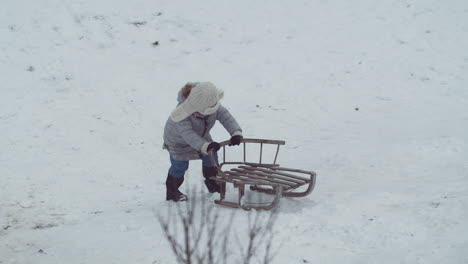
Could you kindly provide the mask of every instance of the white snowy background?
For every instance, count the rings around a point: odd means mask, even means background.
[[[387,0],[379,1],[303,0],[239,1],[125,0],[2,0],[0,7],[0,263],[130,263],[147,264],[176,263],[155,216],[172,204],[165,201],[165,180],[169,163],[168,153],[161,149],[164,123],[176,104],[177,91],[188,81],[211,81],[226,92],[223,103],[239,121],[246,137],[286,140],[278,161],[282,166],[317,171],[317,186],[313,193],[304,198],[285,198],[281,200],[276,240],[283,243],[273,263],[468,263],[468,0]],[[195,160],[190,166],[184,186],[202,187],[201,164]],[[229,136],[219,124],[212,134],[217,141],[227,140]],[[220,215],[229,217],[233,209],[217,206]],[[216,196],[205,194],[203,199],[214,200]],[[250,212],[239,210],[240,219]]]

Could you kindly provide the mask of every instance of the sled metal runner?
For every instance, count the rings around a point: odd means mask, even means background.
[[[223,153],[223,161],[219,165],[215,160],[212,150],[208,154],[212,164],[214,164],[218,171],[217,176],[212,177],[220,186],[220,199],[215,201],[216,204],[237,208],[241,208],[246,210],[255,209],[269,210],[277,206],[281,197],[302,197],[307,195],[313,191],[316,181],[316,172],[282,167],[276,163],[281,144],[285,146],[285,141],[277,140],[255,139],[244,138],[241,142],[243,149],[243,161],[226,162],[226,148],[229,144],[230,140],[225,141],[220,143]],[[263,193],[274,195],[274,199],[270,203],[264,204],[248,204],[243,202],[246,186],[250,186],[250,190]],[[247,162],[246,153],[247,144],[260,144],[259,158],[257,162]],[[276,152],[272,163],[264,163],[263,148],[265,144],[276,145]],[[232,183],[234,187],[238,189],[239,196],[237,202],[225,201],[226,189],[226,184]],[[306,189],[302,191],[295,191],[297,188],[307,185]],[[225,165],[230,165],[231,169],[225,169]]]

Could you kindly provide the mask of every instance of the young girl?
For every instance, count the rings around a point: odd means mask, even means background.
[[[171,166],[166,181],[166,200],[179,201],[183,201],[187,200],[187,196],[180,192],[179,188],[183,182],[185,173],[189,165],[189,160],[202,159],[202,171],[205,178],[205,184],[209,192],[213,193],[220,191],[220,187],[211,177],[216,175],[217,171],[211,162],[207,154],[209,150],[213,150],[216,162],[218,162],[217,152],[220,147],[219,143],[215,142],[210,135],[210,131],[217,119],[231,135],[230,145],[239,145],[242,138],[242,131],[239,125],[233,116],[220,104],[220,100],[223,98],[224,92],[218,89],[211,82],[202,82],[198,83],[188,83],[179,91],[178,98],[179,104],[171,114],[165,125],[164,134],[164,148],[169,151]]]

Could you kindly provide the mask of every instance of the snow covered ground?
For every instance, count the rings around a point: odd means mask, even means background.
[[[149,264],[176,263],[154,214],[172,205],[165,201],[165,179],[169,161],[167,153],[161,149],[163,125],[176,103],[176,91],[188,81],[211,81],[225,91],[224,105],[237,117],[246,137],[286,140],[278,161],[284,166],[316,171],[318,175],[317,187],[311,195],[300,199],[282,198],[276,240],[284,243],[273,263],[468,263],[468,40],[468,1],[461,0],[308,1],[304,0],[238,1],[124,0],[74,1],[52,0],[3,0],[0,9],[0,263],[134,263]],[[202,187],[200,161],[191,162],[184,186]],[[218,141],[227,140],[228,134],[219,125],[212,134]],[[219,214],[229,217],[232,210],[218,206]],[[250,212],[239,211],[240,220]]]

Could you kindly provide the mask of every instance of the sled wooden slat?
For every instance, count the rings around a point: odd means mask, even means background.
[[[212,177],[220,186],[220,199],[214,202],[217,204],[235,208],[240,208],[248,210],[253,209],[258,209],[269,210],[277,206],[281,197],[302,197],[312,192],[315,186],[316,180],[316,176],[315,172],[302,170],[281,167],[276,163],[281,145],[285,145],[285,141],[277,140],[255,139],[246,138],[241,140],[243,151],[242,161],[227,161],[226,156],[226,147],[230,142],[229,140],[219,143],[223,149],[223,161],[220,165],[215,161],[213,152],[209,151],[209,157],[212,163],[217,168],[218,172],[216,176]],[[274,195],[274,200],[267,204],[245,203],[242,199],[245,193],[245,189],[246,185],[250,185],[250,190],[263,193]],[[246,149],[248,144],[260,144],[259,159],[255,162],[249,162],[247,158],[247,153]],[[226,187],[227,182],[233,184],[234,188],[238,188],[239,196],[237,202],[225,201]],[[264,144],[269,144],[276,145],[276,152],[272,163],[265,163],[264,155]],[[304,192],[294,191],[299,188],[303,189],[306,185],[307,186]],[[223,170],[224,165],[229,165],[230,169]]]
[[[243,161],[245,164],[246,160],[246,143],[244,140],[243,145]]]
[[[264,168],[271,167],[279,167],[279,165],[277,164],[269,164],[264,163],[260,165],[262,166],[260,167],[266,167]],[[259,165],[261,164],[256,163],[245,162],[245,163],[241,165],[248,165],[254,167]],[[237,164],[239,164],[238,162]]]
[[[231,171],[233,171],[245,174],[250,175],[258,176],[265,180],[269,181],[271,180],[272,181],[276,180],[282,182],[284,182],[294,187],[300,186],[300,185],[304,184],[304,182],[289,178],[277,175],[269,174],[262,171],[250,170],[245,169],[240,167],[236,169],[231,169]]]
[[[260,153],[259,157],[260,155],[259,159],[259,163],[262,164],[263,149],[263,143],[260,143]]]
[[[280,145],[279,143],[277,146],[277,148],[275,156],[273,163],[276,164],[277,159],[279,151]]]
[[[302,185],[303,184],[298,184],[297,182],[289,181],[289,180],[278,177],[273,176],[262,172],[253,172],[240,169],[233,169],[232,171],[236,172],[242,175],[244,175],[244,177],[254,178],[268,182],[275,183],[277,183],[285,185],[290,186],[290,188],[296,188]],[[282,186],[285,187],[287,186]]]
[[[267,172],[256,170],[250,170],[243,167],[245,166],[239,166],[239,169],[237,170],[240,170],[245,173],[249,174],[250,173],[254,173],[255,175],[259,175],[263,177],[280,180],[293,183],[296,187],[304,184],[308,182],[305,181],[301,181],[293,178],[286,177],[286,176],[271,174],[268,173],[269,170],[266,170]]]
[[[272,185],[276,186],[280,186],[286,189],[291,189],[291,185],[286,184],[277,182],[278,183],[274,183],[270,181],[263,180],[259,177],[251,176],[246,176],[242,174],[240,174],[231,172],[227,174],[231,179],[233,184],[236,185],[244,184],[253,185],[267,185],[271,186]]]
[[[298,187],[296,183],[294,183],[282,180],[271,178],[267,178],[264,176],[247,172],[239,169],[232,169],[231,172],[226,172],[227,175],[231,175],[240,176],[244,177],[248,179],[255,179],[260,180],[267,183],[275,183],[283,185],[285,189],[289,186],[290,188],[294,187]]]
[[[246,170],[250,170],[254,171],[255,170],[262,171],[262,172],[275,174],[287,177],[298,181],[298,183],[307,183],[311,180],[309,179],[282,172],[277,171],[274,169],[266,169],[258,167],[248,166],[239,166],[239,168],[245,168]]]
[[[230,179],[232,183],[250,184],[265,185],[269,185],[272,183],[269,181],[263,180],[262,178],[258,177],[251,177],[241,173],[232,172],[228,171],[230,172],[226,172],[226,174]],[[288,187],[286,184],[285,187]]]

